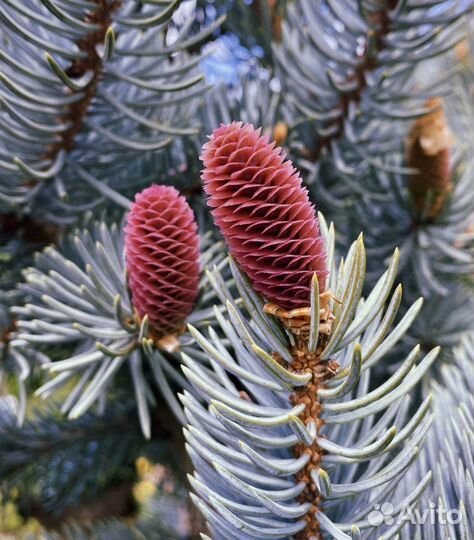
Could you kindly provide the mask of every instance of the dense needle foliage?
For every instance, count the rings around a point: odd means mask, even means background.
[[[0,534],[12,530],[17,539],[344,540],[472,540],[474,536],[473,387],[474,369],[474,0],[0,0]]]

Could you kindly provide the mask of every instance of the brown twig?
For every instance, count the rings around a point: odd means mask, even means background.
[[[86,57],[74,60],[65,73],[72,79],[80,78],[89,72],[93,72],[91,80],[85,89],[78,91],[70,89],[70,94],[84,92],[84,97],[66,107],[65,113],[59,119],[61,123],[70,123],[70,127],[61,133],[60,140],[49,147],[46,153],[45,157],[53,161],[61,150],[70,151],[74,146],[76,137],[82,128],[91,103],[96,94],[98,85],[103,73],[103,61],[97,51],[97,46],[104,43],[106,33],[112,21],[112,13],[121,6],[121,0],[117,0],[110,3],[106,0],[94,0],[97,7],[87,15],[86,21],[98,25],[99,29],[82,37],[76,44],[80,51],[86,53]]]
[[[342,113],[337,120],[337,130],[330,135],[318,138],[317,142],[312,150],[304,149],[304,157],[308,158],[314,161],[319,159],[323,150],[329,147],[332,141],[340,138],[344,132],[344,124],[348,116],[351,103],[358,103],[361,101],[363,92],[367,86],[366,74],[379,66],[378,54],[385,48],[385,38],[391,30],[391,24],[389,13],[397,4],[399,0],[387,0],[387,7],[377,12],[372,14],[370,18],[372,26],[376,30],[368,30],[372,36],[366,35],[365,49],[361,57],[361,61],[349,78],[345,82],[348,84],[357,81],[357,87],[353,90],[341,95],[338,103],[335,108],[341,109]],[[373,47],[369,51],[369,39],[372,39]]]
[[[300,374],[307,373],[311,374],[311,379],[305,386],[298,389],[290,398],[292,405],[304,404],[305,408],[300,417],[304,424],[315,423],[318,435],[324,423],[321,417],[321,405],[318,395],[318,390],[323,387],[336,373],[339,366],[335,361],[328,361],[322,360],[321,355],[327,343],[331,331],[334,318],[329,308],[331,294],[328,290],[320,296],[320,329],[318,343],[315,352],[308,351],[310,319],[310,308],[301,308],[290,311],[283,310],[273,304],[265,305],[265,311],[278,317],[281,321],[295,336],[295,344],[290,351],[294,361],[289,365],[289,371]],[[311,538],[318,540],[322,539],[318,516],[323,498],[312,478],[312,472],[319,470],[324,452],[322,448],[316,443],[310,446],[300,443],[293,449],[297,458],[305,454],[309,456],[308,462],[297,475],[297,481],[305,483],[305,487],[299,498],[301,503],[310,502],[311,508],[305,517],[307,524],[304,530],[294,536],[298,540],[304,540]],[[273,353],[273,357],[282,362],[277,353]]]

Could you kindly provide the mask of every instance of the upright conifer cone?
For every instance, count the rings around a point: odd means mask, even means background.
[[[435,110],[418,119],[412,126],[407,144],[407,165],[419,171],[409,177],[409,188],[417,214],[425,221],[433,221],[442,211],[445,203],[452,190],[452,175],[450,161],[450,151],[453,144],[453,139],[443,108],[443,101],[437,97],[429,99],[425,106]]]
[[[148,315],[152,334],[158,338],[177,332],[182,328],[193,307],[198,294],[199,270],[199,239],[194,214],[184,198],[174,187],[154,185],[137,194],[127,219],[125,244],[126,264],[129,274],[128,281],[134,306],[140,318]]]
[[[234,123],[217,128],[203,148],[202,160],[204,164],[203,178],[204,186],[215,221],[225,238],[231,253],[251,280],[255,289],[268,300],[286,309],[308,306],[310,301],[310,284],[314,271],[318,277],[320,291],[324,292],[326,285],[326,250],[314,209],[308,198],[307,190],[302,187],[301,177],[290,161],[285,159],[281,149],[264,137],[251,124]]]

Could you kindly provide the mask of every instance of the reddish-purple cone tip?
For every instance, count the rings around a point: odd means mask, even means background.
[[[183,196],[174,187],[154,185],[136,195],[127,219],[125,242],[126,263],[129,274],[128,281],[134,307],[141,318],[148,314],[151,329],[154,336],[158,338],[179,331],[192,310],[197,297],[200,267],[199,262],[199,239],[194,214]]]
[[[309,306],[311,281],[314,271],[317,275],[321,292],[325,291],[327,274],[325,244],[320,234],[318,221],[299,174],[282,153],[281,148],[277,147],[250,124],[234,123],[217,128],[204,146],[201,158],[205,166],[202,177],[214,219],[226,240],[231,253],[252,282],[255,289],[268,300],[286,309]]]

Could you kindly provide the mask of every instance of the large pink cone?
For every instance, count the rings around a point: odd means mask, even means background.
[[[286,309],[308,306],[310,302],[310,285],[313,272],[317,273],[320,291],[325,291],[327,274],[325,243],[320,234],[318,221],[299,174],[290,161],[286,160],[280,148],[263,136],[250,124],[234,123],[217,128],[204,146],[201,158],[205,166],[202,177],[210,206],[215,220],[229,247],[230,252],[250,279],[255,289],[268,300]]]

